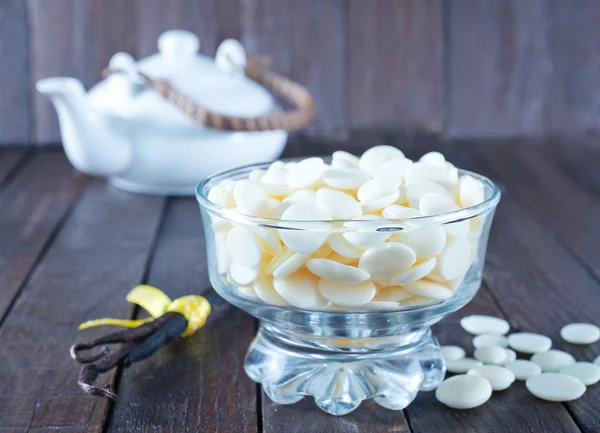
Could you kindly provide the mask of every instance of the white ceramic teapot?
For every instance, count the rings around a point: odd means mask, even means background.
[[[226,40],[219,47],[214,60],[198,53],[200,43],[195,34],[175,29],[161,35],[158,42],[159,53],[137,62],[127,53],[118,53],[110,60],[109,69],[117,71],[93,87],[87,95],[79,79],[63,77],[46,78],[37,82],[37,90],[49,97],[57,110],[65,152],[73,165],[84,173],[107,176],[112,184],[119,188],[135,192],[171,195],[192,195],[197,182],[211,173],[234,166],[276,159],[284,149],[287,138],[285,115],[271,94],[262,86],[246,76],[246,54],[240,43],[234,40]],[[273,91],[285,95],[286,84],[301,95],[302,102],[293,129],[304,126],[314,115],[314,100],[302,87],[281,77],[284,83],[278,81],[276,75],[269,72],[262,84],[274,84]]]

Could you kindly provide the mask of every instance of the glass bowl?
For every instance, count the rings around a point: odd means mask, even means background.
[[[319,408],[333,415],[346,414],[358,407],[363,400],[372,398],[380,405],[393,410],[403,409],[415,398],[418,390],[434,390],[445,377],[445,364],[437,341],[430,329],[433,324],[462,307],[472,299],[480,287],[488,237],[495,208],[500,198],[500,192],[496,185],[485,177],[460,169],[460,176],[468,174],[483,183],[485,201],[475,206],[433,216],[400,219],[304,221],[289,221],[251,216],[215,204],[208,198],[210,190],[218,183],[246,179],[253,170],[268,169],[269,163],[241,167],[216,174],[202,181],[197,187],[196,194],[203,218],[210,280],[215,289],[224,299],[259,319],[260,327],[248,350],[245,361],[245,371],[252,380],[261,384],[266,394],[275,402],[281,404],[295,403],[305,396],[312,396]],[[324,246],[311,253],[308,257],[338,259],[355,266],[357,260],[346,259],[330,249],[327,240],[330,236],[363,237],[377,243],[376,239],[392,242],[395,238],[415,230],[443,230],[454,234],[459,226],[464,228],[468,224],[468,233],[461,232],[461,243],[470,242],[470,255],[460,276],[443,282],[437,269],[427,275],[427,280],[441,282],[452,291],[452,296],[434,300],[416,296],[406,299],[402,295],[390,296],[384,281],[375,280],[376,294],[374,300],[357,307],[336,305],[309,288],[293,299],[293,305],[274,292],[272,285],[265,291],[254,289],[254,284],[245,284],[247,275],[231,277],[226,241],[228,231],[235,227],[243,227],[257,238],[262,252],[260,272],[272,272],[273,264],[281,253],[282,236],[302,237],[309,240],[324,239]],[[454,238],[447,234],[447,242]]]

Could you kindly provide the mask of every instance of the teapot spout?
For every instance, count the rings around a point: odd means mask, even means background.
[[[78,79],[63,77],[40,79],[36,84],[36,89],[50,99],[57,111],[61,132],[61,139],[67,156],[70,161],[79,171],[92,175],[114,175],[124,170],[129,164],[131,157],[131,147],[125,139],[110,129],[108,122],[90,107],[82,84]]]

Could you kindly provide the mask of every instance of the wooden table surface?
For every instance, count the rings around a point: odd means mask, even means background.
[[[243,356],[257,326],[254,318],[232,307],[224,317],[187,339],[177,341],[148,360],[108,375],[101,383],[111,382],[120,395],[116,404],[82,394],[76,383],[79,367],[69,358],[68,349],[72,342],[107,330],[76,331],[78,323],[100,317],[132,317],[138,313],[125,300],[126,293],[139,282],[155,285],[174,297],[196,293],[209,286],[200,214],[194,198],[168,198],[128,194],[112,188],[102,179],[89,178],[73,170],[61,150],[33,151],[0,150],[0,432],[199,432],[447,432],[600,432],[600,385],[592,386],[581,399],[567,404],[545,402],[531,396],[520,381],[504,392],[495,393],[486,405],[469,411],[448,410],[436,401],[432,393],[421,393],[405,411],[390,411],[368,402],[346,417],[333,417],[317,409],[310,398],[291,406],[275,406],[243,372]],[[455,165],[477,171],[497,181],[504,192],[492,227],[483,286],[474,300],[462,310],[434,327],[442,344],[458,343],[472,351],[470,338],[457,324],[463,315],[482,313],[507,318],[514,330],[540,332],[552,337],[557,348],[568,350],[581,360],[591,360],[600,353],[600,345],[575,347],[560,341],[559,329],[573,320],[600,323],[600,149],[561,142],[446,143],[432,138],[358,134],[345,143],[294,140],[285,151],[288,156],[326,154],[340,148],[359,154],[368,146],[385,143],[396,145],[414,158],[428,150],[440,148]]]

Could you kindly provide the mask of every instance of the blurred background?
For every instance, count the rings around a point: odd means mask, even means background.
[[[389,0],[0,0],[0,144],[43,145],[60,141],[56,113],[47,100],[32,89],[38,78],[59,75],[76,76],[88,87],[96,83],[113,53],[124,50],[139,58],[155,53],[157,37],[165,30],[181,28],[195,32],[201,38],[201,51],[212,56],[221,39],[237,37],[249,52],[272,55],[273,69],[306,85],[318,100],[318,115],[312,126],[303,135],[344,138],[353,130],[376,129],[420,131],[458,138],[581,136],[599,132],[600,93],[600,0],[589,0]]]

